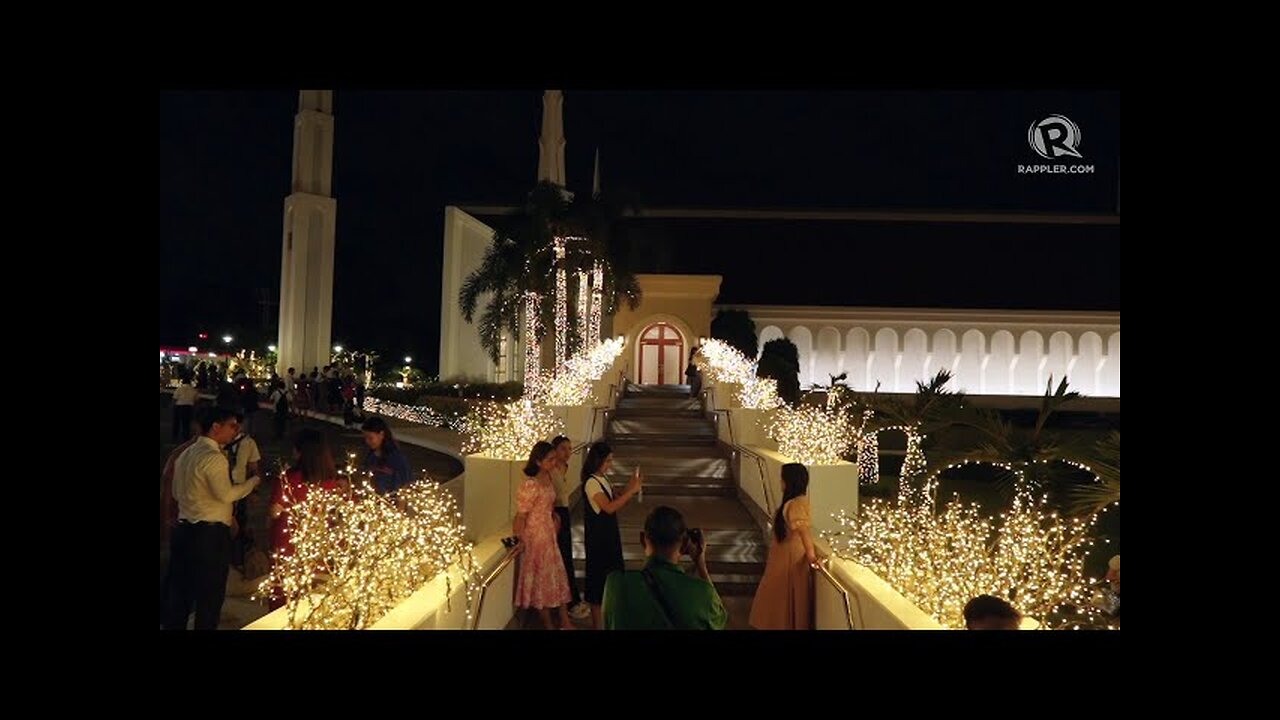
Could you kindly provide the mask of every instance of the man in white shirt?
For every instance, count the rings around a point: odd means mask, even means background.
[[[236,437],[240,429],[236,411],[222,407],[212,407],[205,410],[200,421],[205,433],[176,460],[172,493],[178,504],[178,524],[172,533],[167,598],[162,626],[166,629],[185,629],[188,615],[195,606],[195,629],[216,629],[224,599],[232,548],[231,527],[233,520],[233,503],[251,493],[260,483],[261,477],[253,477],[238,485],[233,485],[229,463],[221,448]]]
[[[173,397],[173,416],[172,439],[176,442],[183,442],[190,438],[191,431],[190,426],[195,403],[198,396],[197,389],[193,387],[189,373],[184,372],[181,382],[175,390]]]

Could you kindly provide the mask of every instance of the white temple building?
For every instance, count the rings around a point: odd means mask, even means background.
[[[788,337],[799,349],[801,387],[829,383],[830,376],[847,373],[847,384],[856,389],[906,393],[944,367],[955,376],[952,387],[974,396],[1042,396],[1047,380],[1068,377],[1071,387],[1093,398],[1120,398],[1120,312],[1013,309],[968,309],[820,306],[717,302],[723,277],[709,274],[638,273],[644,300],[635,311],[625,307],[603,323],[604,336],[625,335],[637,383],[682,383],[685,359],[700,337],[710,336],[710,322],[719,308],[745,309],[755,323],[760,347],[773,338]],[[489,206],[449,206],[445,213],[440,352],[440,377],[495,381],[519,380],[523,375],[523,344],[516,339],[505,340],[498,364],[481,347],[475,326],[466,322],[457,304],[458,293],[467,276],[478,267],[493,236],[492,224],[512,208]],[[1119,215],[1098,216],[992,213],[833,212],[661,209],[646,209],[636,223],[729,223],[735,228],[794,226],[825,227],[870,222],[975,224],[1004,227],[1021,222],[1029,233],[1087,231],[1098,228],[1118,233]],[[565,185],[563,96],[558,90],[545,93],[538,179]],[[856,287],[832,288],[832,296],[856,296]],[[598,160],[593,185],[597,193],[600,185]]]

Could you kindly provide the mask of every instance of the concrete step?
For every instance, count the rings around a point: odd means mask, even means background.
[[[606,433],[606,440],[615,447],[628,446],[643,446],[648,445],[678,448],[683,447],[714,448],[719,444],[716,436],[704,437],[693,437],[684,434],[660,435],[650,435],[622,434]]]
[[[732,479],[732,471],[729,459],[710,454],[706,447],[683,447],[677,446],[648,448],[641,444],[621,445],[615,450],[611,474],[615,483],[624,483],[638,466],[648,482],[656,478],[671,477]],[[686,451],[699,450],[706,454],[700,457],[673,457],[675,451]]]
[[[609,433],[621,435],[688,435],[692,437],[716,437],[716,427],[714,422],[698,417],[651,417],[611,418],[608,428]]]
[[[644,385],[628,384],[624,393],[624,397],[676,398],[689,399],[690,385]]]
[[[704,408],[698,399],[685,397],[623,396],[619,401],[617,407],[618,411],[651,411],[674,412],[702,412]]]
[[[706,420],[704,411],[700,408],[692,408],[630,407],[619,407],[610,413],[610,418],[623,420],[655,418],[665,418],[699,420]]]

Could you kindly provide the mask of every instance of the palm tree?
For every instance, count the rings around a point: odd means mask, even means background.
[[[926,382],[917,381],[915,394],[906,399],[879,394],[878,390],[866,394],[843,389],[838,402],[849,407],[851,411],[872,411],[872,415],[863,426],[864,436],[890,428],[900,429],[907,435],[907,451],[900,474],[899,483],[900,496],[915,489],[926,473],[930,456],[936,462],[949,459],[957,454],[942,442],[950,433],[942,432],[967,421],[967,414],[971,412],[965,405],[966,395],[962,392],[954,392],[946,388],[953,376],[945,367]]]
[[[466,320],[472,324],[482,296],[489,294],[478,325],[479,339],[493,361],[498,361],[501,338],[505,331],[518,338],[526,292],[537,292],[542,299],[538,309],[541,328],[552,328],[554,323],[554,237],[577,236],[586,239],[567,254],[562,267],[571,274],[580,270],[589,271],[594,258],[604,260],[604,315],[615,313],[620,300],[625,300],[633,310],[641,300],[639,286],[620,248],[615,229],[624,206],[615,201],[596,198],[567,200],[561,187],[543,180],[531,192],[524,207],[512,213],[508,223],[496,230],[480,266],[468,276],[459,293],[459,304]],[[575,323],[569,322],[570,332],[576,332]]]
[[[530,193],[524,207],[512,214],[511,221],[497,228],[480,266],[467,277],[460,290],[458,302],[466,321],[472,324],[482,295],[489,294],[478,328],[481,343],[494,362],[498,362],[501,339],[504,330],[517,338],[520,333],[520,321],[526,292],[538,292],[546,299],[553,260],[551,246],[555,230],[567,215],[568,205],[557,186],[543,181]],[[538,313],[544,315],[550,304],[544,302]]]
[[[1092,514],[1120,501],[1120,431],[1116,430],[1099,440],[1095,449],[1093,462],[1090,468],[1097,477],[1097,481],[1071,488],[1072,501],[1068,509],[1074,514]]]
[[[1101,466],[1098,443],[1082,435],[1071,435],[1046,429],[1049,418],[1066,404],[1080,397],[1080,393],[1068,390],[1068,380],[1064,377],[1055,390],[1050,376],[1034,426],[1028,429],[1016,427],[993,411],[974,412],[972,426],[984,436],[977,448],[960,454],[964,460],[992,465],[1001,468],[998,478],[1006,494],[1016,487],[1019,476],[1026,481],[1028,489],[1041,490],[1056,486],[1069,487],[1078,479],[1081,466],[1097,469]],[[1115,445],[1116,484],[1114,491],[1118,498],[1118,433]]]
[[[604,314],[611,315],[619,309],[620,302],[625,301],[632,310],[638,307],[642,294],[637,280],[630,267],[630,255],[619,227],[620,220],[629,211],[634,214],[640,213],[639,200],[627,191],[617,191],[610,195],[590,196],[580,193],[571,202],[565,224],[566,233],[587,238],[569,260],[569,270],[590,270],[595,260],[603,260],[606,266],[604,277]]]

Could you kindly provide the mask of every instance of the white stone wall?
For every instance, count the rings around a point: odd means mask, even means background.
[[[457,207],[449,206],[445,210],[444,245],[441,291],[441,327],[439,365],[441,378],[464,377],[488,381],[497,380],[497,369],[480,343],[477,325],[465,321],[458,303],[458,294],[468,275],[479,267],[492,240],[493,229]],[[519,342],[508,342],[505,380],[523,380],[523,344]],[[478,322],[485,308],[486,294],[477,305],[475,318]]]
[[[953,372],[952,388],[974,395],[1042,395],[1050,375],[1056,384],[1065,374],[1071,387],[1091,397],[1120,397],[1120,313],[1086,312],[765,306],[735,306],[725,306],[748,311],[755,322],[760,348],[772,338],[787,337],[798,345],[801,387],[829,383],[829,375],[848,372],[847,384],[859,390],[873,390],[879,382],[881,392],[914,392],[916,382],[926,380],[943,367]]]

